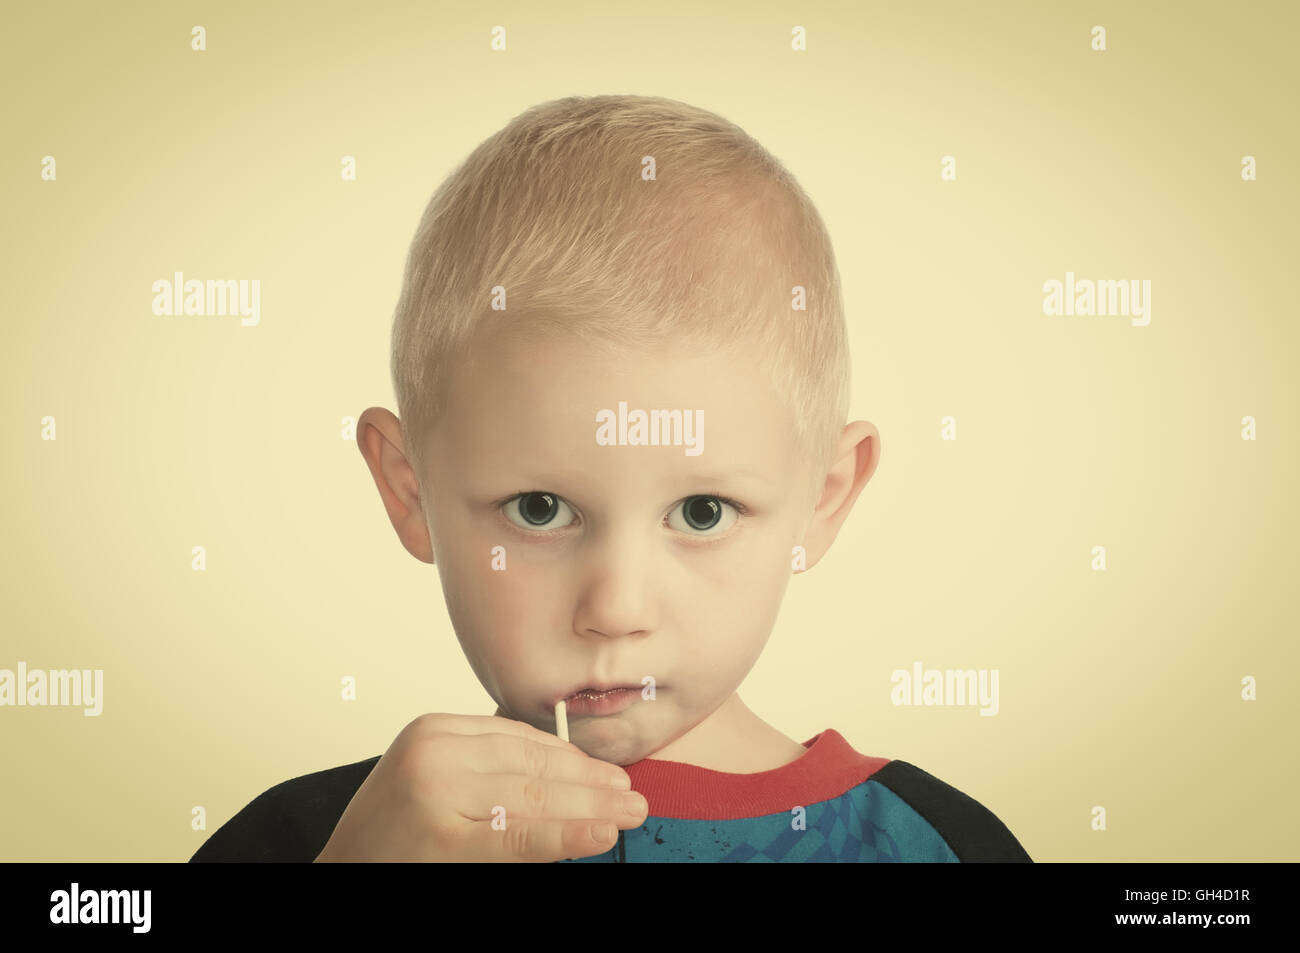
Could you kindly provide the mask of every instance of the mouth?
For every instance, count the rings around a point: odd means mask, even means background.
[[[625,709],[640,699],[642,685],[624,685],[588,686],[574,691],[562,699],[565,703],[567,714],[575,716],[612,714]]]
[[[642,686],[638,684],[613,684],[609,685],[590,685],[579,688],[555,701],[563,700],[568,702],[582,696],[589,698],[597,698],[613,692],[628,690],[640,691]]]

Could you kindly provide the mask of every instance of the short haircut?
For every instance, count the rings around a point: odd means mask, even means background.
[[[761,374],[791,411],[790,427],[797,447],[812,461],[810,491],[819,489],[849,410],[850,365],[839,275],[828,233],[816,208],[791,174],[742,128],[709,111],[668,98],[627,95],[558,98],[529,108],[477,147],[441,184],[426,207],[411,246],[393,326],[391,367],[406,451],[424,492],[430,430],[448,409],[445,383],[477,335],[490,329],[580,339],[613,361],[621,354],[679,347],[737,352],[737,361]],[[505,288],[506,310],[492,310],[492,288]],[[796,285],[804,290],[805,311],[793,307]]]

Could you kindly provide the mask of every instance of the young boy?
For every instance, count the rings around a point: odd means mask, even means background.
[[[823,220],[790,173],[738,127],[704,110],[659,97],[599,96],[547,102],[520,115],[471,154],[431,199],[411,249],[393,331],[392,369],[401,418],[373,407],[358,422],[358,443],[403,546],[420,561],[436,564],[454,630],[476,675],[497,706],[494,716],[426,714],[406,726],[383,756],[285,781],[255,799],[203,844],[192,860],[1029,861],[1013,834],[981,804],[906,762],[859,754],[832,728],[800,743],[760,719],[735,693],[765,646],[790,576],[819,562],[879,461],[879,434],[869,422],[848,423],[849,360],[838,272]]]

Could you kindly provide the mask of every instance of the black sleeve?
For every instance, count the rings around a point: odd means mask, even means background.
[[[1031,858],[1010,831],[999,818],[976,800],[906,761],[893,760],[871,775],[871,779],[893,791],[933,827],[948,844],[961,862],[1032,862]]]
[[[380,758],[376,756],[370,759],[294,778],[268,789],[243,808],[209,837],[189,862],[312,862],[324,847],[348,803]]]

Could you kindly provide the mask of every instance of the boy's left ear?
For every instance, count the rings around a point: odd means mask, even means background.
[[[880,453],[880,438],[876,427],[868,421],[855,421],[845,426],[802,541],[806,562],[805,571],[812,568],[830,547],[851,510],[858,496],[876,470]]]

